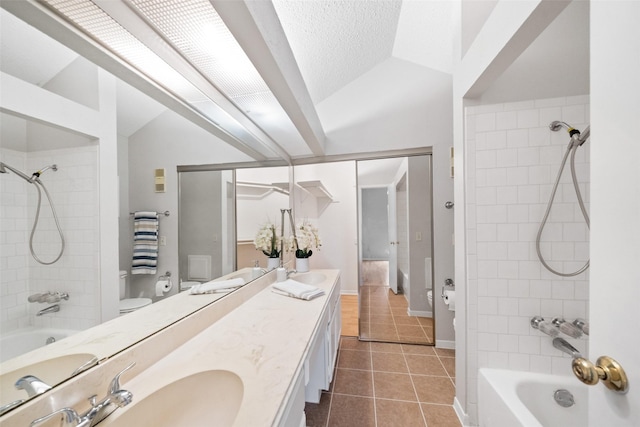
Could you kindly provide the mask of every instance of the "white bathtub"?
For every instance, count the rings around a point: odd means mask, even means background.
[[[587,425],[587,400],[588,396],[587,387],[574,377],[495,369],[481,368],[479,372],[478,385],[478,406],[479,426],[484,427],[583,427]],[[573,406],[566,408],[556,403],[554,399],[554,392],[559,389],[566,389],[573,395],[575,402]]]
[[[73,330],[48,328],[26,327],[6,334],[0,337],[0,363],[46,345],[49,338],[53,338],[57,341],[79,331]]]

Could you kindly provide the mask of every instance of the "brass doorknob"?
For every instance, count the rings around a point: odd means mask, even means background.
[[[603,356],[597,359],[596,365],[584,358],[580,357],[574,359],[572,363],[572,369],[574,374],[579,380],[588,385],[596,385],[600,379],[607,388],[619,393],[624,394],[628,391],[629,387],[628,379],[624,370],[618,362],[612,358],[607,356]]]

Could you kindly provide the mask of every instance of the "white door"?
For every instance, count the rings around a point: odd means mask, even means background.
[[[388,198],[388,224],[389,246],[389,287],[396,295],[398,292],[398,268],[397,253],[398,251],[396,203],[396,189],[395,184],[388,186],[388,190],[387,194]]]
[[[589,427],[612,426],[619,427],[640,426],[640,341],[637,328],[640,324],[640,169],[637,164],[640,157],[640,140],[636,130],[631,130],[640,116],[640,105],[635,94],[640,93],[640,62],[637,57],[640,50],[640,29],[636,22],[640,14],[640,2],[634,1],[591,1],[590,5],[591,57],[591,141],[591,218],[590,321],[589,359],[594,363],[602,354],[616,359],[625,370],[630,382],[630,389],[626,395],[615,394],[600,384],[590,387],[589,402]]]

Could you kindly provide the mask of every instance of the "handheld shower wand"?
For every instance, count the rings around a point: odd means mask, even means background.
[[[58,261],[61,257],[64,251],[65,245],[65,241],[64,237],[53,202],[49,193],[44,185],[39,178],[44,172],[50,169],[57,172],[57,165],[55,164],[47,166],[33,173],[31,177],[1,161],[0,164],[0,173],[8,173],[7,170],[12,172],[30,184],[32,184],[36,187],[38,194],[38,199],[34,221],[30,235],[29,244],[30,253],[35,260],[41,264],[46,265],[51,265]],[[49,262],[43,261],[36,255],[33,245],[33,240],[39,219],[42,197],[41,187],[47,197],[55,222],[61,242],[60,252],[54,260]]]

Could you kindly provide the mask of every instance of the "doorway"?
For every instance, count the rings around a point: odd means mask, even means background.
[[[359,284],[358,288],[359,306],[359,336],[361,340],[392,342],[431,345],[435,343],[433,316],[428,300],[428,291],[432,290],[432,272],[431,155],[357,161],[359,206]]]

